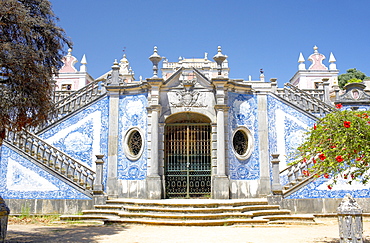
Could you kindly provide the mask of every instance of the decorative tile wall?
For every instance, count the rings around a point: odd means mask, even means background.
[[[0,170],[0,195],[5,199],[91,199],[75,189],[30,161],[12,150],[5,145],[2,145],[1,151]]]
[[[107,97],[78,112],[54,127],[39,135],[39,137],[43,139],[48,143],[56,147],[95,171],[95,155],[100,154],[107,155],[108,121],[108,99]],[[5,146],[4,146],[1,156],[1,182],[5,183],[0,190],[1,195],[5,198],[20,199],[24,198],[35,199],[87,199],[89,198],[77,191],[70,186],[61,181],[33,163]],[[107,166],[104,166],[104,184],[106,184]]]
[[[298,146],[303,141],[303,137],[308,127],[311,127],[316,121],[311,117],[276,98],[268,94],[267,99],[267,105],[269,141],[269,154],[280,154],[280,170],[284,169],[288,163],[292,161],[292,154]]]
[[[295,150],[303,140],[302,136],[305,132],[307,128],[312,126],[316,121],[308,116],[276,98],[272,96],[268,96],[268,113],[269,135],[269,145],[270,153],[276,153],[280,154],[280,170],[284,169],[286,166],[293,158],[288,155]],[[360,183],[356,183],[349,185],[343,180],[339,180],[336,185],[335,184],[331,190],[327,186],[333,184],[332,180],[321,177],[314,181],[287,197],[289,199],[325,198],[343,198],[348,192],[355,197],[370,197],[370,185],[365,186]],[[286,175],[281,175],[280,180],[283,185],[287,183],[288,179]]]
[[[147,95],[145,94],[140,94],[136,95],[129,95],[120,97],[119,112],[119,138],[118,161],[118,178],[124,180],[141,180],[146,178],[147,164],[147,136],[146,138],[147,131]],[[125,156],[124,149],[124,144],[125,136],[128,130],[133,127],[137,127],[143,131],[144,152],[138,160],[133,161],[129,159]]]
[[[234,130],[239,127],[243,126],[249,129],[253,136],[254,141],[253,142],[254,145],[252,155],[246,160],[239,160],[234,154],[231,142],[228,143],[228,151],[229,171],[230,179],[235,180],[252,180],[259,179],[260,175],[259,152],[258,124],[257,111],[257,97],[254,95],[240,94],[229,92],[228,95],[228,105],[230,108],[228,114],[228,140],[232,141],[232,135]]]
[[[107,155],[108,135],[108,124],[109,98],[106,97],[75,114],[71,117],[40,135],[40,137],[50,144],[56,147],[84,164],[95,170],[95,163],[96,158],[95,155],[100,154]]]

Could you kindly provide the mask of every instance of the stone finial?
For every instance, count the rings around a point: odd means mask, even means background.
[[[69,47],[67,56],[70,56],[68,57],[72,56],[72,49],[70,48]]]
[[[332,52],[330,54],[329,61],[330,65],[329,63],[329,70],[337,70],[336,63],[335,65],[336,60]]]
[[[82,65],[80,67],[80,72],[87,72],[87,66],[86,68],[87,61],[85,53],[82,58],[81,63]]]
[[[314,49],[314,53],[318,53],[318,47],[316,45],[312,48]]]
[[[157,48],[158,47],[154,46],[154,52],[149,58],[150,62],[151,61],[153,65],[153,77],[159,77],[157,76],[158,72],[158,66],[159,62],[163,59],[162,58],[159,54],[158,56],[157,49]]]
[[[306,67],[304,61],[305,63],[305,60],[301,51],[299,56],[298,63],[299,63],[298,68],[300,70],[306,70]]]
[[[221,75],[222,68],[222,64],[225,60],[227,57],[226,55],[222,54],[221,50],[221,46],[218,46],[218,52],[213,58],[216,63],[217,63],[218,67],[218,75]]]

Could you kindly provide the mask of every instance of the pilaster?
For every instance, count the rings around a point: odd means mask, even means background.
[[[230,184],[228,176],[226,174],[226,146],[225,142],[226,138],[225,122],[225,115],[229,109],[226,104],[225,86],[229,79],[221,77],[219,77],[211,80],[215,86],[216,90],[216,103],[215,107],[217,119],[217,152],[216,150],[217,158],[217,164],[216,175],[213,176],[213,180],[212,197],[215,199],[229,199],[230,195],[229,188],[229,184]]]
[[[270,165],[269,163],[270,159],[269,154],[268,126],[267,107],[267,95],[262,93],[257,95],[258,113],[257,111],[258,117],[258,129],[259,145],[260,167],[260,183],[258,192],[262,197],[271,193]]]
[[[162,196],[162,183],[161,179],[159,175],[159,118],[161,110],[161,106],[159,103],[159,95],[160,87],[163,83],[163,79],[159,78],[152,78],[147,80],[151,87],[150,90],[150,96],[149,105],[147,108],[149,117],[151,118],[148,125],[149,129],[148,130],[150,133],[148,137],[148,152],[149,156],[147,166],[147,170],[148,172],[146,181],[147,183],[147,199],[160,199]]]

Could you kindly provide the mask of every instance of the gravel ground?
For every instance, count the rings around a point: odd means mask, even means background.
[[[143,243],[197,243],[230,242],[237,243],[241,242],[246,243],[262,243],[266,242],[270,243],[331,242],[329,243],[339,242],[338,224],[335,218],[318,218],[320,224],[314,225],[288,225],[266,226],[230,226],[208,227],[187,227],[165,226],[152,226],[136,225],[114,226],[74,224],[47,223],[43,222],[35,223],[36,222],[22,224],[10,222],[8,226],[8,232],[6,242],[10,243],[19,242],[71,242],[82,243],[86,242]],[[365,242],[370,242],[370,219],[364,219],[364,234]]]

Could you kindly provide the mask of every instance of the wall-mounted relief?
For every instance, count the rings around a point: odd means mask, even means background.
[[[196,77],[192,78],[194,79],[188,80],[186,79],[180,80],[183,89],[178,91],[172,92],[169,93],[170,104],[173,107],[204,107],[208,106],[204,103],[204,99],[200,98],[201,94],[201,92],[194,90],[194,86],[196,85],[197,81]],[[171,95],[170,93],[174,93],[176,95]]]

